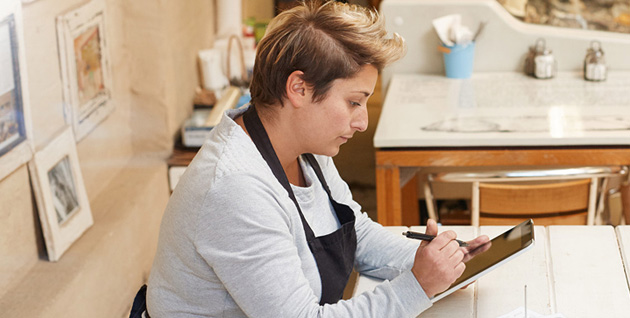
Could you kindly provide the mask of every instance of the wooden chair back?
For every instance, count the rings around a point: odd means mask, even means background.
[[[628,176],[628,168],[624,166],[591,166],[587,167],[529,170],[504,170],[473,172],[447,172],[428,175],[424,187],[425,197],[429,218],[439,220],[431,184],[435,182],[459,182],[472,183],[471,225],[475,226],[482,225],[514,225],[528,219],[533,218],[536,225],[582,224],[593,225],[597,223],[597,217],[602,215],[608,178],[615,176]]]
[[[534,223],[538,225],[554,225],[563,224],[586,225],[589,206],[589,199],[591,180],[587,179],[576,180],[561,182],[536,184],[479,183],[479,225],[513,225],[530,218],[534,219]]]

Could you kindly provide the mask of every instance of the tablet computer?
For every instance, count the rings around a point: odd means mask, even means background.
[[[512,259],[521,254],[532,247],[534,243],[534,233],[533,220],[530,219],[514,227],[492,239],[490,248],[486,251],[470,259],[466,264],[466,268],[462,275],[445,291],[434,296],[430,301],[435,302],[473,282],[480,277]]]

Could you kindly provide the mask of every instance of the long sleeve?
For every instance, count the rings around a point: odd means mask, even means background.
[[[303,239],[303,233],[292,232],[292,218],[278,211],[291,210],[291,200],[278,200],[276,192],[263,180],[237,174],[217,181],[213,191],[208,194],[202,208],[205,212],[197,219],[197,232],[194,237],[197,250],[213,270],[230,295],[247,316],[252,317],[414,317],[431,304],[414,277],[408,270],[389,281],[378,286],[373,292],[365,293],[354,298],[331,305],[320,306],[318,299],[304,274],[304,263],[298,252],[295,241]],[[368,235],[366,243],[372,242],[372,235]]]

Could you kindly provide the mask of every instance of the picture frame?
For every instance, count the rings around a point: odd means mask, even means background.
[[[20,1],[1,1],[0,6],[0,181],[6,177],[15,170],[29,161],[33,156],[32,132],[27,84],[27,75],[25,61],[21,5]]]
[[[61,66],[64,106],[64,112],[67,122],[72,125],[77,141],[81,140],[86,136],[108,116],[114,110],[114,103],[112,99],[112,84],[111,69],[105,21],[105,6],[103,0],[93,0],[65,14],[57,17],[57,33]]]
[[[93,219],[79,164],[75,141],[72,130],[68,125],[64,130],[40,151],[36,152],[29,164],[29,168],[43,234],[49,261],[57,261],[72,244],[93,224]]]

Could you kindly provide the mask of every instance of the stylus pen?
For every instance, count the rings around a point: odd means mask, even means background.
[[[435,237],[436,236],[415,232],[409,231],[401,233],[404,235],[408,238],[417,239],[419,240],[432,241]],[[462,248],[468,246],[468,245],[465,241],[456,240]]]

